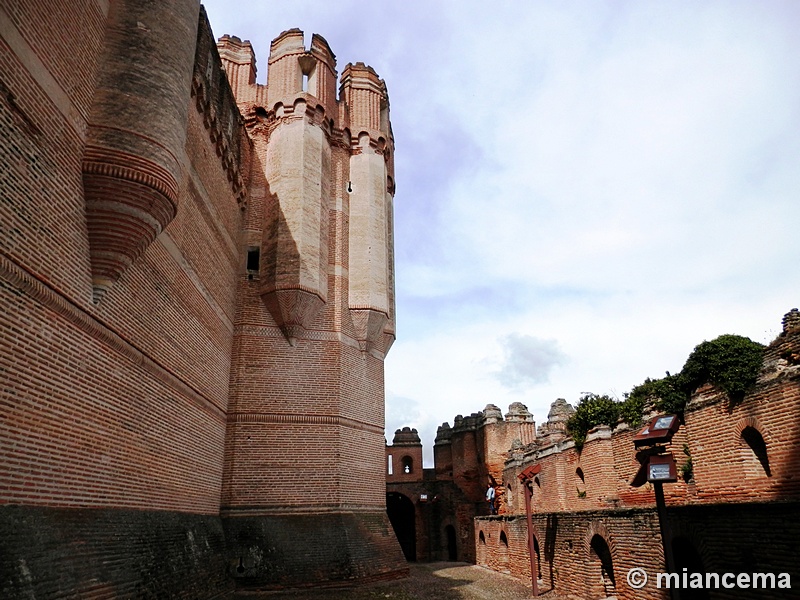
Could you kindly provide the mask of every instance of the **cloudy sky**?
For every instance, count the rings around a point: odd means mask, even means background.
[[[428,465],[437,425],[496,403],[505,412],[511,402],[523,402],[541,424],[558,396],[574,404],[583,392],[622,395],[646,378],[678,371],[696,344],[724,333],[736,333],[766,344],[780,332],[781,316],[800,302],[800,1],[507,1],[333,0],[288,2],[205,0],[215,36],[229,33],[252,41],[259,61],[259,82],[264,84],[270,40],[292,26],[324,36],[337,56],[339,71],[349,62],[366,61],[387,81],[396,146],[396,199],[397,340],[386,360],[387,435],[405,424],[419,429]]]

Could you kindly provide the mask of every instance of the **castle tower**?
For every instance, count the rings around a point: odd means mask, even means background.
[[[349,163],[350,177],[348,188],[350,199],[349,265],[350,270],[349,308],[360,344],[366,349],[384,341],[383,336],[391,317],[392,259],[390,252],[392,199],[394,188],[390,170],[393,151],[388,115],[388,97],[385,85],[372,68],[360,63],[346,67],[342,77],[341,96],[349,107],[353,146]],[[393,336],[393,325],[389,325],[389,335]]]
[[[336,102],[336,59],[324,39],[315,34],[306,50],[302,31],[293,28],[272,41],[266,88],[249,77],[250,51],[239,39],[224,37],[218,45],[227,73],[239,73],[233,88],[253,145],[253,170],[250,177],[235,328],[222,505],[232,575],[241,589],[265,588],[405,574],[407,567],[386,515],[383,361],[394,331],[387,328],[390,312],[390,213],[385,152],[376,153],[378,142],[391,149],[388,121],[381,127],[380,115],[368,123],[344,96]],[[370,153],[355,184],[352,157],[363,149],[351,137],[353,114]],[[372,70],[364,67],[364,75],[379,106],[388,106],[384,87]],[[362,196],[347,189],[367,189]]]
[[[399,482],[422,481],[423,477],[423,465],[422,444],[416,429],[406,427],[396,430],[391,446],[386,446],[388,472],[386,482]]]

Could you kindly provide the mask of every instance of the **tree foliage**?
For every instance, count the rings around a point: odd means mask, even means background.
[[[589,430],[598,425],[607,425],[614,427],[619,419],[619,403],[607,395],[589,394],[582,395],[574,412],[567,421],[567,431],[572,437],[578,449],[582,448]]]
[[[597,425],[604,424],[614,427],[619,419],[633,426],[640,426],[646,408],[651,406],[661,413],[682,415],[691,396],[700,386],[710,383],[724,391],[733,402],[741,401],[755,383],[762,366],[764,346],[745,337],[727,334],[710,341],[705,341],[698,345],[690,355],[680,373],[674,374],[667,373],[662,379],[647,379],[626,394],[623,402],[617,401],[606,395],[586,394],[581,397],[574,413],[567,422],[567,430],[580,451],[585,441],[588,431]]]
[[[725,391],[734,402],[741,401],[746,393],[755,383],[762,366],[764,346],[745,337],[736,335],[723,335],[711,341],[705,341],[697,346],[688,358],[681,372],[684,387],[690,395],[704,383],[710,383]]]

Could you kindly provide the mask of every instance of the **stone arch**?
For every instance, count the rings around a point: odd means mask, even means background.
[[[613,538],[604,523],[598,521],[594,521],[590,523],[583,540],[584,552],[588,554],[591,550],[591,539],[596,535],[598,535],[605,539],[611,550],[612,554],[616,555],[615,543]]]
[[[593,598],[601,598],[614,597],[616,593],[616,586],[617,578],[614,567],[615,546],[613,538],[604,524],[600,522],[592,522],[589,526],[583,541],[584,549],[589,569],[585,588],[590,591],[589,596]]]
[[[497,540],[494,545],[496,549],[497,563],[497,569],[501,572],[510,573],[509,565],[510,555],[509,541],[507,532],[505,531],[505,527],[502,527]]]
[[[579,464],[575,471],[575,485],[578,497],[581,498],[586,497],[586,490],[585,475],[582,468]]]
[[[452,523],[445,526],[444,530],[447,546],[447,561],[454,561],[458,560],[458,550],[456,530]]]
[[[738,420],[736,428],[738,434],[737,441],[740,456],[745,466],[745,474],[758,477],[765,475],[768,477],[772,477],[772,468],[770,464],[768,450],[771,445],[771,437],[765,427],[754,417],[746,417]]]
[[[697,573],[704,574],[709,571],[708,564],[703,558],[694,541],[689,536],[676,536],[672,538],[672,552],[675,563],[674,570],[679,573],[686,572],[690,574]],[[708,590],[704,589],[691,588],[681,590],[680,594],[681,600],[709,600]]]
[[[414,461],[412,457],[408,455],[404,455],[401,460],[401,465],[402,473],[406,474],[410,474],[414,472]]]
[[[714,563],[714,554],[708,547],[702,534],[702,529],[697,528],[688,522],[679,520],[671,520],[670,527],[672,535],[671,539],[676,572],[681,573],[685,567],[688,573],[702,573],[717,572],[723,569]],[[696,589],[683,589],[681,593],[681,600],[708,600],[708,594],[706,590]]]

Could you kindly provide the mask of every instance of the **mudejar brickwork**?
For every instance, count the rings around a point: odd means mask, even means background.
[[[267,85],[256,84],[256,57],[249,43],[226,35],[217,43],[198,0],[95,0],[42,2],[11,0],[0,5],[0,527],[0,595],[4,598],[223,598],[244,591],[365,581],[405,575],[407,568],[385,512],[383,361],[394,339],[393,210],[393,143],[386,86],[365,64],[346,65],[339,77],[334,55],[324,38],[314,34],[307,49],[301,30],[285,31],[273,41],[267,63]]]
[[[622,422],[593,427],[580,448],[566,426],[575,409],[562,398],[553,402],[546,421],[537,428],[523,405],[513,404],[505,416],[491,403],[482,411],[440,426],[434,447],[434,469],[417,469],[423,449],[416,431],[406,428],[396,432],[392,445],[386,445],[388,510],[405,553],[419,560],[466,560],[532,582],[524,486],[531,492],[533,542],[539,592],[565,598],[615,598],[633,600],[667,600],[670,590],[657,587],[657,573],[665,571],[663,545],[653,485],[631,486],[641,466],[632,439],[642,429]],[[754,385],[742,398],[734,399],[718,387],[707,383],[694,392],[685,407],[680,428],[667,446],[682,472],[677,482],[664,484],[667,530],[678,574],[747,574],[748,588],[722,586],[680,590],[680,599],[783,599],[796,597],[800,578],[800,464],[800,312],[794,308],[783,317],[781,333],[762,351],[763,362]],[[626,574],[633,568],[645,568],[651,579],[641,590],[627,585]],[[500,514],[491,516],[483,493],[490,482],[496,488]],[[773,585],[754,585],[753,574],[771,574],[774,579],[757,579]],[[791,586],[778,586],[780,573]],[[536,472],[534,477],[519,477],[526,472]]]

